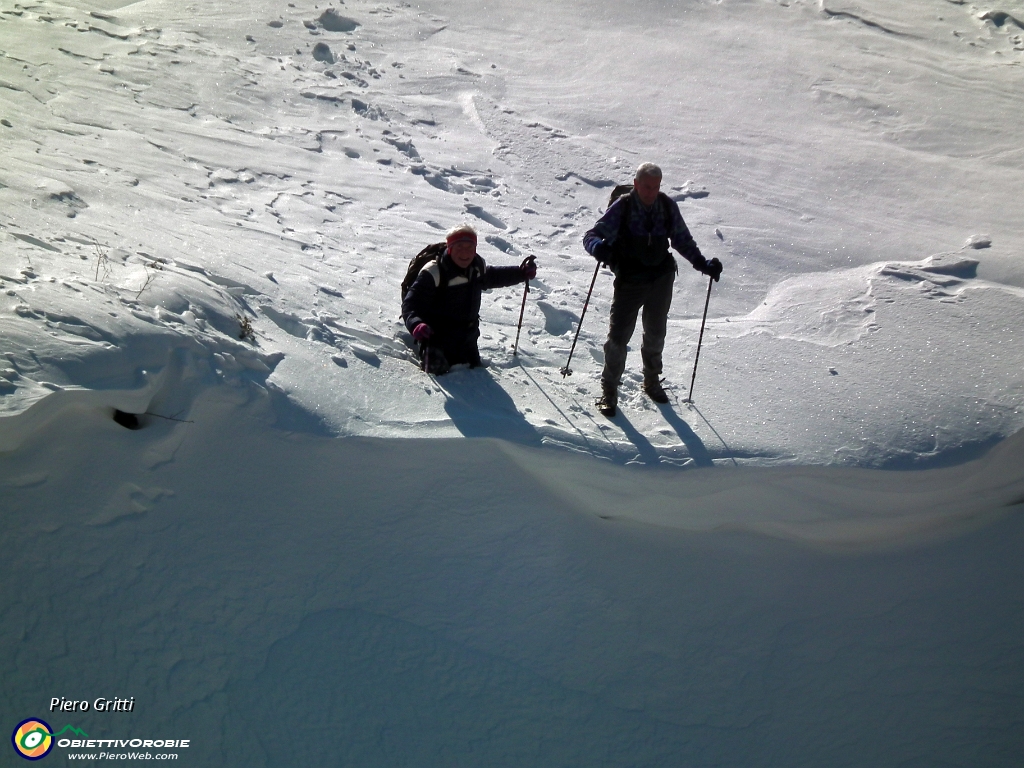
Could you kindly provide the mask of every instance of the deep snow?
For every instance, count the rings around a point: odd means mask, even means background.
[[[0,5],[0,511],[3,515],[2,723],[62,718],[45,710],[51,697],[135,696],[135,712],[75,714],[68,722],[98,737],[191,738],[180,759],[206,765],[1016,765],[1024,751],[1024,584],[1020,506],[1024,496],[1024,266],[1024,134],[1018,96],[1024,71],[1024,5],[985,7],[942,0],[639,2],[337,3],[334,16],[312,3],[46,2]],[[621,415],[607,422],[593,408],[612,279],[600,274],[568,378],[560,376],[595,265],[579,245],[615,185],[645,159],[657,160],[702,250],[726,263],[713,297],[691,408],[686,397],[707,284],[688,267],[678,275],[665,364],[673,404],[656,408],[639,391],[638,353],[630,354]],[[482,255],[493,264],[539,257],[517,358],[511,355],[522,292],[498,290],[484,299],[481,349],[489,367],[431,379],[416,370],[396,310],[406,260],[462,219],[480,228]],[[138,432],[114,424],[113,408],[144,415]]]

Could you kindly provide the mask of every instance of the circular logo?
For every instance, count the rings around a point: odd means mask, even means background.
[[[52,728],[45,721],[35,718],[29,718],[20,723],[15,729],[12,735],[12,742],[15,750],[19,755],[28,760],[38,760],[48,755],[54,744]]]

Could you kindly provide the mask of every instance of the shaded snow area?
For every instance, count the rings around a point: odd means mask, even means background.
[[[414,4],[45,0],[0,4],[0,662],[0,725],[41,717],[53,730],[51,763],[151,754],[198,766],[1020,766],[1024,760],[1024,334],[1024,1],[712,0],[562,2],[431,0]],[[711,295],[691,404],[689,396],[708,283],[684,262],[676,280],[664,363],[670,404],[658,407],[643,394],[636,332],[614,420],[595,410],[613,278],[601,269],[580,327],[595,264],[580,245],[612,191],[643,161],[656,161],[701,250],[726,266]],[[399,311],[399,285],[410,257],[461,221],[479,229],[481,256],[498,266],[538,257],[516,356],[511,353],[524,294],[519,286],[484,295],[480,347],[487,367],[430,377],[419,371]],[[132,711],[95,712],[95,700],[133,699]],[[90,709],[51,709],[51,699],[90,703]],[[121,747],[133,740],[175,740],[175,746]],[[560,375],[578,329],[571,376]]]

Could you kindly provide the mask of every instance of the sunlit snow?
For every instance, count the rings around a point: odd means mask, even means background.
[[[379,3],[44,1],[0,4],[0,576],[0,722],[12,729],[31,716],[102,739],[190,739],[178,760],[195,765],[512,766],[1018,766],[1024,747],[1024,189],[1024,2],[976,4],[954,0],[605,0]],[[694,376],[707,280],[680,260],[665,356],[669,406],[655,406],[642,392],[637,332],[615,420],[595,410],[613,276],[601,270],[581,327],[579,322],[595,266],[580,240],[641,161],[656,161],[702,252],[722,260]],[[481,256],[498,266],[538,257],[516,356],[511,353],[524,292],[518,287],[484,295],[480,343],[487,367],[430,378],[418,370],[399,312],[399,285],[410,257],[460,221],[478,227]],[[135,697],[133,712],[49,712],[50,699]],[[140,416],[138,431],[114,423],[114,409]],[[50,761],[102,750],[55,747]],[[578,329],[571,376],[560,375]]]

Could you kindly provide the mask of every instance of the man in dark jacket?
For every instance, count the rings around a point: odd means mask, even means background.
[[[670,245],[699,271],[717,281],[722,273],[722,265],[716,257],[708,261],[701,253],[683,220],[677,204],[659,190],[663,171],[652,163],[644,163],[636,171],[632,191],[616,200],[584,238],[584,248],[600,262],[608,265],[615,275],[608,337],[604,346],[605,360],[602,376],[602,398],[596,403],[603,416],[615,416],[618,399],[618,388],[625,366],[628,343],[634,331],[638,315],[642,307],[643,337],[641,351],[644,374],[644,391],[657,403],[668,403],[668,398],[661,384],[662,356],[677,264],[669,250]]]
[[[417,342],[422,368],[429,373],[444,374],[455,364],[466,363],[471,367],[481,366],[477,341],[479,334],[479,314],[482,291],[516,284],[536,277],[536,267],[532,258],[528,258],[519,266],[489,267],[476,252],[477,238],[475,230],[467,224],[451,229],[446,238],[447,248],[441,258],[428,264],[422,269],[403,299],[402,313],[405,324]]]

